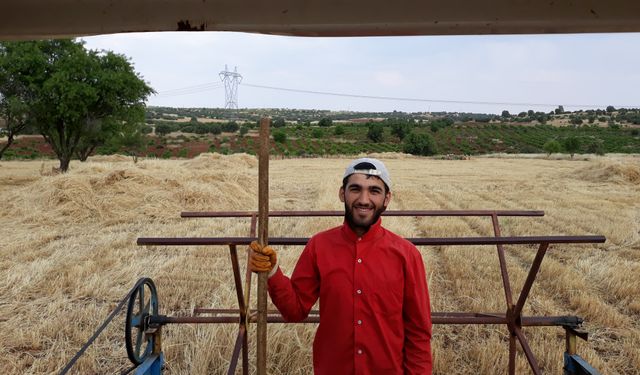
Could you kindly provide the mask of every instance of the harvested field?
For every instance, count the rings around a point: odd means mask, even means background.
[[[234,219],[180,219],[180,211],[257,209],[257,158],[247,155],[204,154],[192,160],[143,160],[134,165],[130,159],[104,157],[84,163],[73,162],[67,175],[51,174],[55,161],[0,162],[0,333],[0,374],[36,374],[55,373],[73,356],[140,276],[152,277],[158,286],[161,314],[186,315],[196,306],[223,308],[237,306],[227,247],[137,247],[136,237],[183,236],[245,236],[249,221]],[[502,158],[474,158],[470,160],[437,160],[394,154],[382,154],[395,183],[390,209],[468,209],[545,210],[543,218],[502,218],[502,235],[606,235],[605,245],[551,246],[524,311],[525,315],[578,315],[585,318],[591,341],[578,343],[578,352],[604,374],[640,374],[640,158],[632,156],[569,160]],[[489,247],[421,247],[429,281],[433,311],[504,311],[504,299],[495,248]],[[271,160],[271,210],[341,210],[337,192],[348,158]],[[504,326],[434,326],[433,348],[436,374],[494,374],[506,372],[508,339]],[[235,337],[236,324],[167,326],[162,332],[168,374],[225,374]],[[310,374],[314,326],[273,324],[269,328],[269,374]],[[491,221],[479,218],[385,218],[384,225],[405,237],[491,236]],[[129,366],[124,347],[124,318],[122,313],[75,366],[74,374],[118,373]],[[565,332],[558,327],[525,329],[545,374],[561,374]],[[339,218],[280,219],[270,220],[271,236],[305,236],[341,223]],[[506,246],[507,261],[514,290],[519,293],[536,250],[527,246]],[[285,247],[278,249],[282,269],[290,275],[301,248]],[[517,374],[530,373],[524,355],[518,354]]]

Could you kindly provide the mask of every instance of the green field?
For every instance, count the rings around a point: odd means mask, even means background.
[[[567,137],[575,137],[581,140],[579,153],[640,153],[640,136],[637,128],[615,128],[591,126],[569,127],[556,127],[549,125],[533,125],[461,123],[442,128],[434,132],[426,125],[416,124],[409,129],[413,132],[430,134],[434,138],[437,155],[473,155],[497,153],[542,153],[545,142],[554,139],[562,143]],[[305,157],[329,155],[354,155],[362,153],[403,152],[403,141],[391,133],[391,127],[380,123],[372,126],[382,126],[384,130],[381,142],[374,142],[367,138],[368,127],[363,124],[342,124],[325,127],[310,125],[289,125],[271,130],[272,134],[285,133],[285,141],[272,141],[272,154],[284,157]],[[148,135],[139,152],[140,156],[163,158],[190,158],[205,152],[215,152],[223,154],[242,153],[255,154],[258,146],[257,131],[254,126],[242,137],[239,133],[201,134],[175,132],[165,135]],[[55,157],[39,135],[20,138],[5,154],[5,159],[30,159]],[[97,148],[96,154],[111,154],[119,151],[107,148]],[[343,133],[336,136],[336,126],[341,126]]]

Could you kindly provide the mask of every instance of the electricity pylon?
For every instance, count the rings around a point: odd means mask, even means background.
[[[242,76],[237,72],[237,68],[236,66],[233,72],[229,71],[227,65],[225,65],[225,70],[219,73],[220,78],[224,84],[225,90],[225,109],[238,109],[238,102],[237,98],[238,90],[238,85],[242,80]]]

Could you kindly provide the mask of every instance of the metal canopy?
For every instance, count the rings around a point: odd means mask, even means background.
[[[145,31],[233,31],[302,36],[462,35],[471,34],[517,34],[611,32],[640,32],[640,1],[626,0],[416,0],[206,0],[1,0],[0,5],[0,39],[29,39]]]

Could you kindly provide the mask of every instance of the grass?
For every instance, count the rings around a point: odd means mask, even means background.
[[[151,276],[158,287],[162,315],[188,314],[196,306],[223,308],[236,306],[228,250],[223,247],[136,247],[135,238],[161,236],[246,236],[249,221],[234,219],[179,219],[179,211],[257,209],[257,159],[249,155],[204,154],[192,160],[142,160],[135,164],[125,157],[96,157],[85,163],[73,162],[67,175],[50,174],[57,161],[0,161],[0,239],[0,317],[0,374],[55,373],[70,359],[140,276]],[[579,343],[578,352],[604,374],[640,374],[640,189],[640,160],[636,157],[605,157],[588,160],[550,160],[539,158],[473,158],[469,160],[435,160],[388,153],[379,155],[389,167],[395,185],[390,209],[539,209],[547,212],[544,218],[501,218],[503,235],[560,235],[601,234],[608,237],[604,245],[554,246],[548,252],[525,309],[526,315],[578,315],[585,318],[591,341]],[[504,301],[495,249],[484,247],[421,247],[427,271],[433,311],[504,311]],[[270,162],[270,209],[275,210],[340,210],[336,193],[348,158],[303,159],[275,159]],[[439,326],[434,327],[433,345],[436,374],[506,373],[508,332],[501,326]],[[162,331],[168,374],[226,373],[237,325],[170,325]],[[310,374],[314,326],[273,324],[269,329],[269,374]],[[491,235],[490,221],[478,218],[385,218],[384,225],[405,237],[438,237]],[[117,373],[128,366],[123,345],[124,318],[120,315],[75,367],[76,374]],[[559,328],[532,328],[525,331],[545,373],[562,373],[563,330]],[[340,218],[298,219],[272,218],[269,228],[271,236],[306,236],[340,223]],[[519,292],[536,251],[531,247],[507,246],[507,260],[514,291]],[[282,269],[289,275],[301,250],[298,246],[278,248]],[[529,373],[524,355],[518,353],[517,373]]]

